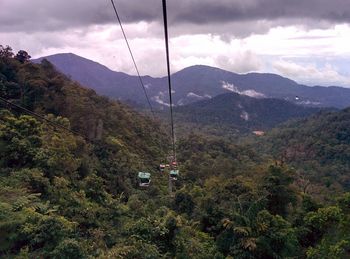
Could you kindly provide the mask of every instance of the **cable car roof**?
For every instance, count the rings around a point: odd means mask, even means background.
[[[144,178],[149,179],[151,176],[151,174],[146,172],[139,172],[138,175],[139,178]]]
[[[174,174],[178,175],[179,174],[179,170],[172,170],[171,169],[170,174]]]

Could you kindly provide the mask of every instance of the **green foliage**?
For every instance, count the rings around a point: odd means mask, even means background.
[[[286,220],[279,216],[273,216],[268,211],[264,210],[251,214],[248,209],[247,211],[236,212],[231,219],[224,219],[222,222],[225,229],[219,236],[217,243],[224,253],[228,253],[236,258],[276,258],[288,256],[292,256],[295,252],[298,246],[295,231]]]
[[[286,171],[279,167],[272,166],[268,169],[268,173],[263,182],[263,187],[267,192],[267,207],[270,212],[275,215],[278,214],[278,215],[287,216],[287,210],[289,205],[295,205],[297,197],[295,190],[291,189],[291,184],[293,183],[293,179],[290,172]]]
[[[199,231],[192,227],[188,226],[181,229],[177,234],[174,240],[174,242],[176,249],[176,258],[198,258],[205,259],[214,258],[220,256],[216,249],[215,244],[212,238],[207,234]]]
[[[53,251],[50,255],[51,258],[60,259],[79,259],[88,258],[86,253],[79,243],[75,240],[73,239],[66,239],[59,243],[58,245]]]
[[[23,51],[14,58],[11,48],[0,46],[0,95],[44,116],[49,120],[89,136],[90,141],[14,110],[2,107],[0,113],[0,258],[242,258],[349,258],[350,230],[350,193],[343,194],[333,175],[346,187],[348,158],[347,111],[337,114],[326,114],[327,122],[331,124],[319,138],[303,139],[309,132],[306,126],[301,136],[296,129],[282,129],[269,135],[261,142],[254,142],[255,146],[234,143],[228,139],[195,133],[187,134],[178,141],[179,180],[173,183],[174,194],[169,195],[167,188],[168,176],[155,169],[166,158],[170,138],[161,130],[163,126],[121,104],[96,95],[92,90],[85,89],[56,71],[50,63],[44,60],[40,65],[29,63]],[[136,173],[140,170],[150,172],[152,176],[151,186],[147,189],[138,188]],[[298,148],[293,159],[289,156],[272,163],[271,155],[283,151],[287,147]],[[308,172],[318,169],[322,179],[309,178]],[[338,198],[320,196],[321,192],[337,194]],[[311,119],[311,126],[321,125],[320,119]],[[308,158],[298,153],[307,150]],[[329,182],[329,188],[319,184]]]
[[[8,59],[13,57],[14,55],[13,51],[12,53],[12,48],[9,46],[4,47],[3,45],[0,45],[0,58],[3,59]]]
[[[74,227],[74,223],[68,222],[65,218],[61,217],[45,216],[39,217],[38,218],[28,220],[30,221],[23,225],[21,232],[27,239],[31,248],[34,249],[45,247],[46,249],[50,250],[58,245],[59,241],[68,236],[72,233]]]
[[[349,241],[343,240],[341,240],[341,241],[333,245],[329,245],[324,243],[325,242],[321,242],[321,244],[315,248],[309,248],[306,254],[307,254],[307,258],[314,259],[333,259],[344,258],[348,258],[349,253],[348,252],[350,248],[350,244]]]
[[[350,215],[348,211],[344,211],[340,208],[336,206],[330,206],[332,207],[322,208],[315,212],[308,213],[305,219],[307,225],[312,235],[309,234],[308,238],[312,237],[313,239],[314,246],[307,249],[307,258],[346,258],[349,256],[350,242],[350,234],[349,223],[350,225],[349,217]],[[348,197],[348,194],[344,195]]]
[[[41,130],[39,124],[36,120],[31,117],[24,115],[17,119],[10,113],[5,111],[1,111],[0,118],[1,125],[0,130],[0,145],[2,154],[0,158],[0,164],[4,166],[4,167],[17,168],[23,167],[24,165],[33,163],[34,158],[38,151],[38,147],[40,146],[41,142],[39,135]]]
[[[176,211],[177,211],[180,213],[186,213],[189,215],[191,215],[193,211],[194,207],[195,204],[191,195],[186,192],[177,192],[175,196],[175,201],[174,199],[175,207]]]
[[[103,258],[134,259],[134,258],[147,259],[152,259],[161,258],[161,256],[156,246],[145,242],[144,241],[131,238],[131,239],[120,245],[114,247],[104,256],[101,257]]]
[[[218,136],[229,136],[233,137],[248,133],[254,130],[268,130],[289,119],[305,117],[320,111],[320,109],[316,108],[305,107],[293,104],[284,100],[267,98],[254,98],[236,93],[226,93],[214,97],[208,100],[201,101],[192,103],[188,105],[175,107],[174,111],[177,124],[179,124],[183,127],[182,131],[191,130],[194,128],[203,133],[212,134]]]
[[[276,160],[299,169],[314,184],[325,185],[334,193],[339,192],[340,187],[346,191],[350,191],[350,179],[348,173],[350,169],[350,108],[337,112],[323,112],[306,119],[287,123],[273,130],[264,137],[261,138],[258,143],[254,142],[254,146],[261,152],[265,152],[274,156]]]
[[[81,87],[56,71],[52,65],[45,60],[41,66],[28,62],[29,55],[22,51],[17,54],[14,59],[10,48],[1,47],[0,74],[1,96],[37,112],[46,115],[46,119],[76,130],[97,141],[92,144],[87,142],[80,137],[52,127],[27,115],[18,115],[17,111],[0,110],[0,201],[1,207],[0,224],[1,236],[0,256],[4,255],[24,257],[69,258],[81,258],[91,253],[95,256],[104,255],[108,249],[115,245],[122,234],[122,226],[132,219],[127,205],[123,203],[136,191],[132,177],[140,165],[152,169],[154,165],[149,158],[156,158],[167,144],[166,137],[156,123],[119,103],[97,96],[94,92]],[[127,178],[131,180],[129,184],[125,184]]]
[[[22,50],[20,50],[15,56],[14,58],[20,62],[22,63],[27,62],[29,61],[31,57],[26,51]]]
[[[308,213],[305,219],[306,223],[312,227],[313,228],[321,232],[325,231],[326,229],[330,227],[334,224],[340,221],[341,217],[341,211],[338,207],[334,206],[331,207],[323,208],[318,209],[317,212],[312,212]]]

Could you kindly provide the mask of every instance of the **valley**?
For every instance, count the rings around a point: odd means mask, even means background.
[[[0,259],[293,259],[350,259],[350,69],[350,6],[348,0],[277,1],[273,0],[176,0],[40,1],[0,0]]]
[[[156,111],[156,119],[122,101],[98,95],[95,91],[63,74],[49,61],[44,60],[39,64],[31,63],[1,46],[0,65],[0,96],[10,103],[1,102],[0,117],[0,256],[6,258],[231,258],[331,258],[345,258],[349,256],[350,188],[349,181],[350,109],[341,110],[302,106],[282,99],[249,97],[244,94],[225,92],[209,99],[174,107],[175,125],[183,129],[177,132],[176,146],[179,174],[169,193],[169,170],[159,171],[159,164],[165,162],[171,150],[170,126],[165,108]],[[141,187],[138,177],[140,171],[149,173],[151,181],[147,187]],[[252,131],[265,131],[262,136],[253,136]],[[125,81],[125,89],[133,84]]]

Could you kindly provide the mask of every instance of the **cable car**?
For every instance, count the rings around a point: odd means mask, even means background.
[[[148,187],[151,181],[151,174],[146,172],[139,172],[138,174],[139,182],[139,186],[142,187]]]
[[[166,165],[164,164],[160,164],[159,168],[161,172],[165,172],[164,171],[166,167]]]
[[[171,170],[169,174],[170,178],[175,181],[176,181],[178,176],[179,176],[179,170]]]

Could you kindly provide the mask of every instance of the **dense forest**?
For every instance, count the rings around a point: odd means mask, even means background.
[[[252,145],[259,148],[259,152],[270,153],[275,159],[288,164],[298,169],[299,175],[307,175],[309,182],[307,188],[311,191],[324,192],[331,191],[335,194],[344,190],[350,192],[350,109],[348,108],[338,112],[330,112],[325,111],[306,119],[291,121],[282,125],[268,133],[265,137],[259,139],[259,143],[253,140]],[[319,187],[314,186],[315,184]]]
[[[209,100],[200,101],[184,106],[179,106],[175,108],[176,118],[179,124],[186,125],[196,126],[200,131],[218,135],[219,136],[240,135],[251,132],[255,130],[264,131],[268,130],[290,119],[306,117],[323,110],[319,108],[301,106],[285,100],[269,98],[255,98],[235,93],[226,93],[214,97]]]
[[[177,142],[177,147],[180,175],[174,186],[172,194],[168,192],[168,175],[158,171],[157,166],[166,159],[170,144],[167,128],[161,121],[141,114],[122,103],[111,100],[81,86],[60,73],[45,59],[40,65],[31,63],[28,53],[22,50],[15,55],[9,47],[0,46],[0,97],[45,117],[45,120],[31,116],[12,106],[0,101],[0,258],[241,258],[350,258],[350,199],[348,174],[349,170],[349,110],[322,113],[310,118],[289,122],[260,138],[248,139],[235,143],[224,137],[212,136],[196,132],[182,136]],[[152,182],[148,188],[139,188],[136,173],[143,170],[152,173]],[[48,121],[64,126],[72,131],[57,127]]]

